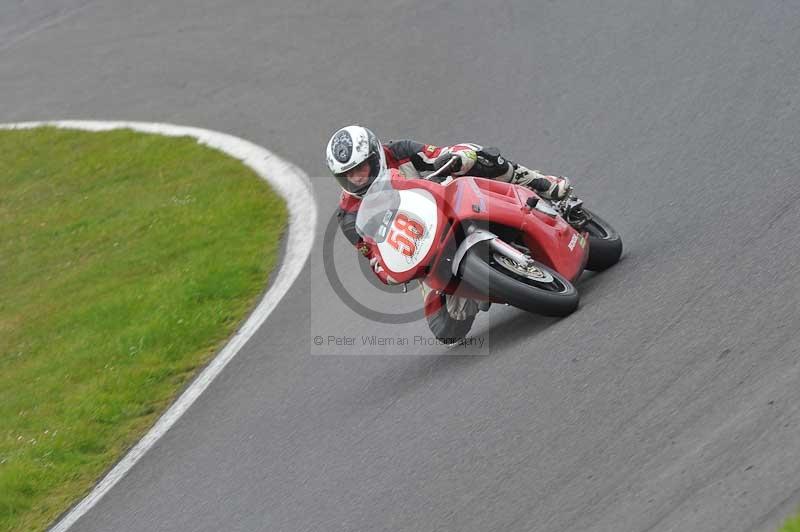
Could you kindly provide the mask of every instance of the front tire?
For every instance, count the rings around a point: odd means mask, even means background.
[[[597,271],[602,271],[607,269],[617,263],[620,259],[622,254],[623,248],[621,237],[610,224],[592,212],[587,209],[583,210],[592,217],[584,227],[589,236],[589,255],[586,266],[586,270]]]
[[[502,256],[495,254],[484,244],[478,244],[468,250],[463,259],[460,270],[462,279],[478,290],[490,297],[504,301],[517,308],[542,315],[560,317],[568,315],[577,309],[579,302],[579,294],[573,285],[565,278],[552,269],[538,262],[534,261],[528,270]]]

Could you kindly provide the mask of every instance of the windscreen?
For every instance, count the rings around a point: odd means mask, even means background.
[[[400,195],[398,191],[392,188],[390,175],[389,171],[383,171],[375,180],[365,194],[356,216],[356,231],[362,238],[369,237],[377,243],[381,243],[385,240],[389,227],[400,205]]]

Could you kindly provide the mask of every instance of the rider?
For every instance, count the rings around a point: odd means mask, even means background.
[[[345,236],[368,259],[373,270],[384,284],[396,284],[395,280],[385,272],[377,256],[357,234],[355,228],[356,216],[364,194],[381,171],[388,168],[397,169],[405,178],[421,178],[440,168],[457,156],[448,173],[455,177],[465,175],[490,178],[530,187],[546,199],[561,200],[567,195],[570,187],[568,178],[546,175],[514,163],[502,157],[496,149],[483,147],[472,143],[462,143],[451,146],[439,147],[410,140],[396,140],[383,145],[372,131],[362,126],[350,125],[335,132],[327,144],[326,155],[328,167],[343,189],[337,213],[340,227]]]

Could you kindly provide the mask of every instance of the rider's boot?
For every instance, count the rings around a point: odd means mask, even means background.
[[[560,200],[565,198],[569,192],[570,188],[570,183],[568,179],[564,177],[546,175],[536,170],[529,169],[521,165],[517,165],[512,182],[516,184],[527,186],[534,190],[542,197],[549,200]]]
[[[445,344],[454,344],[466,337],[473,323],[475,316],[478,312],[477,301],[452,295],[446,295],[434,290],[429,290],[425,298],[425,312],[426,320],[431,331],[438,340]]]
[[[475,317],[479,310],[478,302],[472,299],[467,298],[454,295],[445,295],[445,303],[448,313],[453,319],[460,320],[464,320]]]
[[[473,317],[477,314],[479,310],[488,310],[490,303],[457,296],[458,295],[444,295],[444,297],[437,291],[433,290],[423,283],[419,283],[423,296],[424,304],[426,315],[433,313],[443,306],[445,306],[448,313],[453,319],[460,320],[465,320]]]

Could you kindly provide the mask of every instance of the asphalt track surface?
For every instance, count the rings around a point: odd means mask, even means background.
[[[543,319],[497,305],[477,321],[473,334],[486,343],[478,350],[362,346],[360,336],[408,337],[428,331],[420,321],[400,326],[368,321],[349,310],[330,290],[321,270],[323,230],[337,199],[333,180],[315,179],[321,221],[309,265],[284,302],[194,406],[109,494],[72,529],[84,531],[416,530],[725,531],[772,530],[800,500],[800,231],[800,61],[800,5],[786,1],[653,2],[600,0],[592,2],[387,2],[375,7],[347,0],[335,3],[185,0],[156,2],[11,0],[0,4],[0,118],[5,122],[46,119],[121,119],[178,123],[225,131],[263,145],[315,175],[324,175],[322,150],[330,133],[342,124],[360,120],[385,137],[412,137],[433,143],[473,140],[500,146],[510,158],[574,177],[580,193],[621,231],[627,255],[614,269],[581,282],[582,308],[564,320]],[[419,295],[383,295],[358,273],[353,252],[337,237],[334,260],[345,285],[378,308],[415,308]],[[315,335],[356,337],[355,346],[314,346]]]

